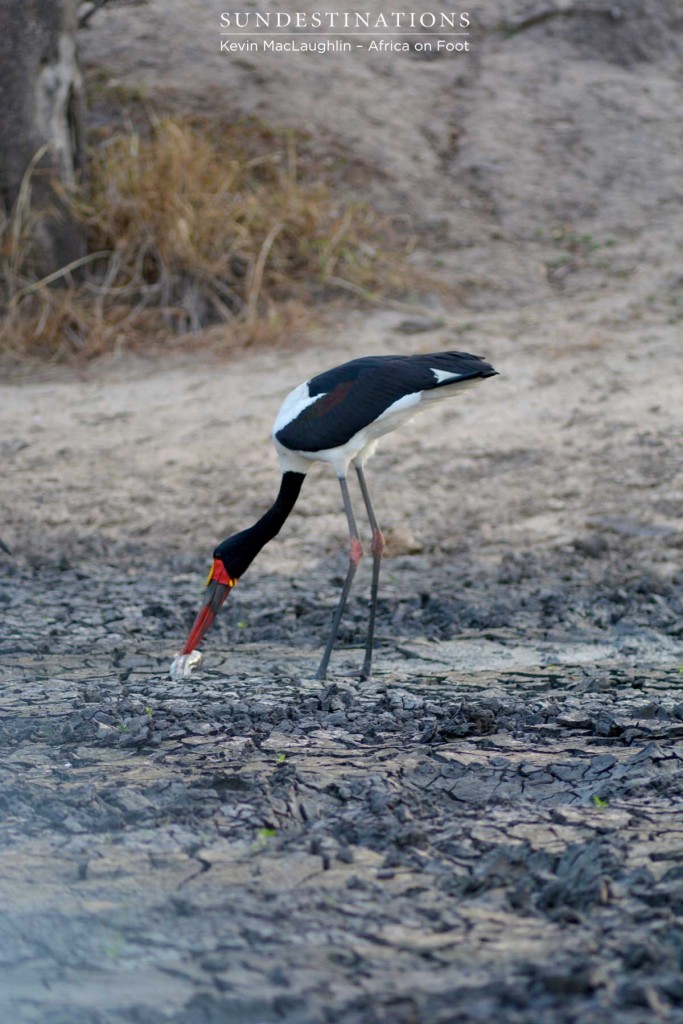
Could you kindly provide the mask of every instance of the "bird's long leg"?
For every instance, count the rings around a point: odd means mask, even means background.
[[[370,606],[369,621],[365,656],[360,676],[363,681],[370,677],[373,652],[374,635],[377,606],[379,579],[382,555],[385,547],[385,540],[376,518],[367,486],[362,466],[357,464],[356,469],[363,498],[372,530],[372,543],[373,565]]]
[[[326,647],[315,678],[321,680],[326,678],[327,669],[351,586],[363,553],[348,489],[346,478],[341,476],[339,480],[349,529],[349,563],[340,598],[336,609]]]

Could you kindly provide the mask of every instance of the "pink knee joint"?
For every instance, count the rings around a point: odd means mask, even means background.
[[[372,546],[372,551],[375,556],[381,556],[385,548],[385,539],[380,529],[373,531]]]
[[[355,537],[351,539],[349,555],[351,562],[356,566],[358,566],[363,556],[363,550],[361,542],[359,538]]]

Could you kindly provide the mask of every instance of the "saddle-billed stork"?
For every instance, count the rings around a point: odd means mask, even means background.
[[[384,541],[370,498],[364,471],[365,463],[374,452],[379,439],[436,402],[452,397],[498,372],[480,357],[460,352],[441,352],[427,355],[372,356],[355,359],[320,374],[299,385],[284,399],[271,432],[282,472],[280,490],[272,507],[251,527],[227,538],[215,550],[206,585],[206,597],[182,650],[171,666],[172,676],[187,676],[202,657],[196,650],[229,593],[264,546],[277,535],[298,499],[306,474],[315,460],[331,464],[339,479],[349,532],[349,565],[316,678],[324,680],[353,578],[363,553],[347,483],[348,468],[354,467],[372,531],[373,566],[367,640],[361,679],[370,677],[379,577]]]

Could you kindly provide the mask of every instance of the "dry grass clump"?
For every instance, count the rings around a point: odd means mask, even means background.
[[[388,256],[389,229],[366,204],[341,202],[310,162],[300,167],[294,140],[255,132],[252,125],[222,126],[197,120],[165,119],[145,131],[129,128],[106,137],[90,154],[89,181],[77,194],[63,198],[85,227],[88,255],[42,280],[34,280],[31,271],[37,216],[30,205],[30,171],[13,215],[0,225],[0,311],[4,318],[0,331],[0,344],[5,350],[42,352],[58,358],[76,354],[88,356],[229,322],[242,341],[271,339],[287,327],[308,302],[319,301],[340,287],[357,292],[397,289],[401,283],[400,258]]]

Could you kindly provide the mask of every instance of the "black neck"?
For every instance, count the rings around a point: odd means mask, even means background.
[[[253,526],[229,538],[216,548],[213,556],[222,559],[228,572],[236,578],[240,577],[265,545],[277,535],[295,505],[306,474],[288,471],[283,474],[280,489],[274,504]]]
[[[291,512],[299,496],[305,478],[305,474],[288,471],[283,474],[280,489],[274,504],[252,528],[249,532],[256,538],[263,538],[262,543],[259,544],[258,551],[278,534],[281,528]]]

